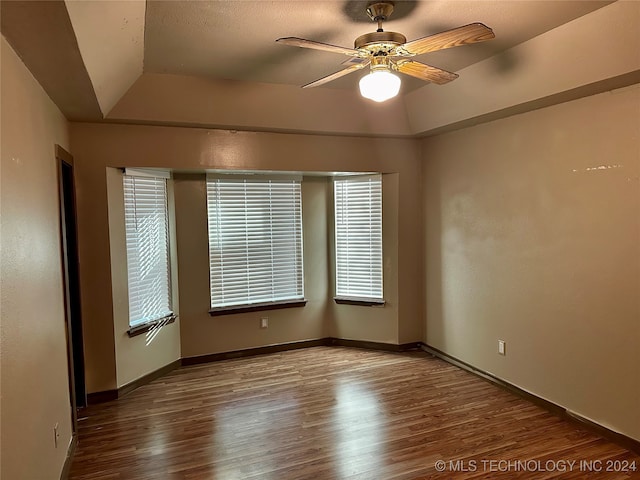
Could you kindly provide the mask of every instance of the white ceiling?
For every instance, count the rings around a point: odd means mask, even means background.
[[[295,36],[352,48],[355,37],[375,30],[375,26],[365,13],[367,1],[254,0],[212,1],[181,1],[147,0],[145,32],[144,71],[150,73],[164,73],[279,84],[302,85],[341,69],[341,63],[349,58],[336,54],[276,44],[275,40],[280,37]],[[384,30],[400,32],[410,40],[471,23],[482,22],[494,30],[496,38],[492,41],[422,55],[418,60],[455,72],[613,2],[609,1],[472,0],[430,0],[426,1],[397,1],[394,13],[384,25]],[[507,72],[527,59],[503,57],[496,58],[495,68]],[[359,72],[326,85],[322,88],[351,88],[363,73]],[[418,80],[403,77],[406,92],[424,84]]]

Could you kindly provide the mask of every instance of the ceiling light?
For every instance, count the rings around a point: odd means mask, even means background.
[[[381,61],[372,64],[370,73],[361,78],[359,84],[360,92],[362,96],[377,102],[383,102],[396,96],[400,90],[401,81],[398,76],[391,72],[386,62]]]

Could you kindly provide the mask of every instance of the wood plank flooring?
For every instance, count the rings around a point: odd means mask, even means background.
[[[520,478],[525,479],[617,479],[640,478],[640,457],[450,364],[422,352],[395,353],[336,347],[318,347],[180,368],[119,400],[87,408],[79,424],[79,442],[71,471],[71,479],[194,480],[278,480],[311,479],[315,480],[466,479]]]

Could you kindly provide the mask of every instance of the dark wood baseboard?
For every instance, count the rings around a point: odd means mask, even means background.
[[[181,362],[182,366],[187,366],[238,358],[267,354],[276,353],[285,351],[326,345],[326,339],[316,339],[303,341],[286,343],[246,349],[224,352],[203,355],[191,357],[183,357]]]
[[[401,345],[364,341],[343,339],[331,337],[325,337],[325,338],[280,344],[266,346],[204,355],[192,357],[186,357],[182,358],[182,365],[186,366],[244,357],[274,353],[290,350],[320,346],[339,346],[399,352],[419,348],[421,342],[415,342]]]
[[[327,346],[338,346],[358,348],[362,348],[372,350],[378,350],[394,352],[401,352],[418,349],[420,346],[420,342],[416,342],[404,344],[391,344],[378,342],[354,340],[344,339],[329,337],[326,343]]]
[[[87,396],[87,402],[90,405],[116,400],[126,395],[139,387],[165,375],[171,371],[181,366],[181,360],[178,359],[146,375],[126,384],[119,388],[105,391],[90,393]]]
[[[343,339],[331,337],[272,345],[260,347],[188,357],[184,357],[169,364],[117,389],[91,393],[87,394],[87,403],[91,405],[116,400],[120,398],[141,386],[163,376],[178,367],[202,364],[218,361],[280,352],[297,349],[321,346],[338,346],[397,352],[401,352],[420,348],[420,342],[415,342],[397,345],[377,342]]]
[[[640,441],[609,429],[561,406],[538,396],[474,366],[456,358],[434,347],[428,345],[424,343],[420,343],[420,348],[424,351],[443,360],[478,376],[503,388],[511,393],[515,394],[533,403],[566,420],[579,424],[585,428],[633,452],[640,454]]]
[[[177,359],[169,364],[141,377],[118,388],[118,398],[120,398],[141,386],[151,382],[152,381],[163,376],[181,366],[181,360]]]
[[[96,404],[103,403],[115,400],[118,398],[118,389],[111,389],[110,390],[88,393],[87,396],[87,405],[92,405]]]
[[[640,455],[640,441],[620,433],[612,430],[578,414],[565,409],[562,416],[575,423],[579,424],[603,437],[608,439],[621,446]]]
[[[71,441],[68,447],[66,456],[60,476],[60,480],[69,480],[71,466],[75,452],[77,443],[77,436],[74,432]]]

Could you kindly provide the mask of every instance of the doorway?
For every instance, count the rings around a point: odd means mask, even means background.
[[[56,144],[56,156],[58,164],[62,255],[64,278],[65,310],[65,322],[67,337],[67,347],[69,374],[69,383],[74,434],[77,428],[77,409],[87,406],[86,393],[83,344],[78,257],[77,231],[73,157],[60,146]]]

